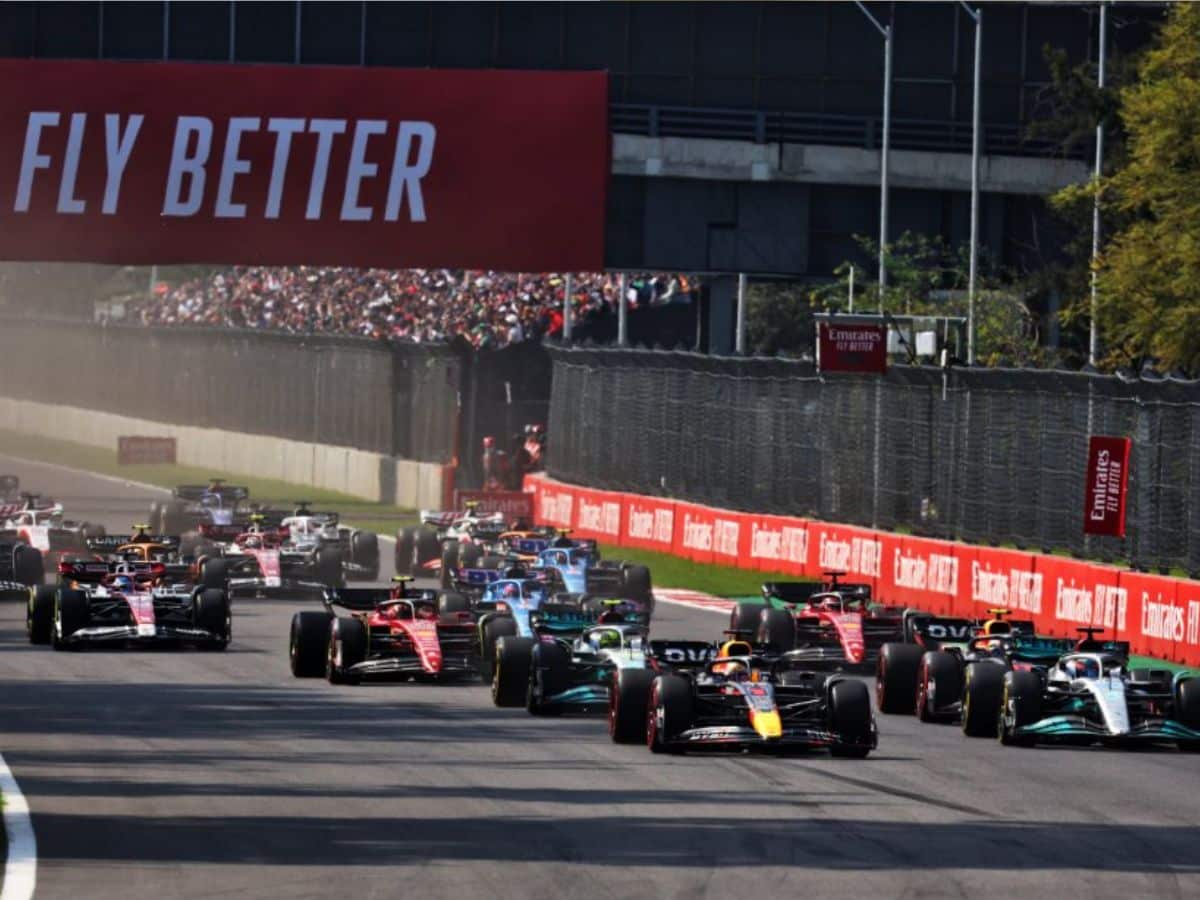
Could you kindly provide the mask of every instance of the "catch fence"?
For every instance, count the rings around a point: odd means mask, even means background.
[[[1140,567],[1200,571],[1200,384],[1170,380],[1154,381],[1039,370],[973,370],[894,366],[884,378],[844,375],[822,377],[808,364],[786,360],[724,358],[674,352],[561,348],[550,351],[554,364],[548,468],[553,477],[587,486],[671,497],[735,509],[808,516],[825,520],[912,531],[916,534],[1128,562]],[[1084,538],[1082,533],[1088,434],[1122,435],[1133,438],[1126,538]]]

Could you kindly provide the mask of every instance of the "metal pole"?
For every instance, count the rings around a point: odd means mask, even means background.
[[[854,301],[855,297],[854,293],[855,269],[851,264],[849,272],[848,299],[848,311],[852,314],[854,311]]]
[[[893,63],[892,28],[881,24],[859,0],[854,0],[857,6],[883,36],[885,44],[883,114],[883,133],[881,150],[880,201],[880,226],[878,256],[879,282],[878,290],[879,314],[883,313],[883,301],[887,281],[885,260],[888,228],[888,185],[890,138],[891,98],[892,69]]]
[[[230,0],[229,5],[229,61],[234,63],[236,56],[236,5],[235,0]]]
[[[622,272],[619,277],[619,293],[620,291],[618,310],[618,345],[625,348],[628,344],[627,325],[628,302],[627,289],[627,277],[626,273]]]
[[[573,288],[573,275],[569,273],[565,276],[564,288],[563,307],[563,340],[570,341],[572,337],[573,325],[573,306],[572,302]]]
[[[735,342],[735,354],[740,355],[745,355],[745,333],[746,299],[745,299],[747,279],[745,273],[739,273],[737,287],[737,300]]]
[[[158,267],[156,264],[151,266],[148,288],[148,296],[153,298],[155,289],[158,279]]]
[[[295,15],[294,38],[294,63],[299,64],[301,61],[301,44],[302,12],[300,0],[295,0]]]
[[[1094,367],[1097,361],[1099,345],[1097,321],[1098,303],[1097,264],[1100,251],[1100,231],[1101,227],[1100,208],[1099,183],[1102,173],[1104,127],[1102,119],[1096,126],[1096,144],[1094,169],[1095,191],[1093,206],[1091,274],[1090,293],[1090,320],[1088,364]],[[1107,3],[1100,2],[1098,88],[1102,91],[1105,86]]]
[[[960,0],[975,23],[975,49],[973,91],[972,181],[971,186],[971,238],[969,267],[967,361],[968,365],[975,365],[975,309],[977,294],[979,207],[979,192],[981,123],[982,10],[978,9],[973,12]]]
[[[162,30],[163,46],[162,58],[165,60],[169,59],[170,21],[170,0],[165,0],[163,7],[163,26]]]

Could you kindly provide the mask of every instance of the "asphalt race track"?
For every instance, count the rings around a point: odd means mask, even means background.
[[[241,601],[234,610],[234,642],[226,653],[96,651],[66,654],[26,644],[21,607],[0,609],[0,747],[32,807],[39,852],[38,898],[296,897],[521,898],[1071,896],[1168,898],[1200,895],[1200,754],[1004,748],[992,741],[966,740],[955,727],[919,726],[914,719],[880,718],[880,750],[865,761],[734,756],[658,758],[643,748],[612,745],[600,719],[535,720],[522,710],[496,710],[484,686],[387,685],[340,687],[290,677],[285,645],[293,603]],[[0,458],[0,469],[64,501],[71,517],[99,519],[114,532],[144,518],[151,493],[121,484]],[[653,629],[661,637],[714,638],[724,623],[718,614],[662,604]]]

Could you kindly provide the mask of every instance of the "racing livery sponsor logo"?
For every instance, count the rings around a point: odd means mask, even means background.
[[[740,532],[740,523],[734,520],[715,518],[714,523],[714,552],[722,555],[736,557],[738,553],[738,547]]]
[[[808,533],[806,527],[784,525],[778,528],[772,528],[753,522],[751,528],[751,543],[750,554],[752,558],[785,561],[803,565],[807,558],[808,550]]]
[[[578,527],[582,529],[601,533],[613,536],[619,535],[620,525],[620,504],[616,502],[606,501],[598,503],[589,503],[586,497],[581,495],[579,499],[578,514]]]
[[[667,647],[660,652],[662,660],[671,664],[704,663],[716,658],[716,650],[710,647],[706,648],[680,647]]]
[[[640,506],[635,500],[629,500],[628,536],[635,539],[658,542],[669,545],[673,538],[674,512],[669,508]]]
[[[953,556],[935,553],[924,555],[908,555],[900,548],[896,548],[893,555],[893,578],[895,586],[954,596],[958,594],[958,559]]]
[[[841,571],[869,577],[879,577],[881,568],[882,548],[882,541],[858,536],[843,540],[829,537],[823,529],[819,534],[819,565],[825,571]]]
[[[713,524],[701,520],[693,519],[690,513],[685,512],[684,517],[682,545],[687,548],[696,550],[711,551],[713,547]]]
[[[920,627],[921,631],[933,640],[942,641],[966,641],[970,639],[974,631],[974,625],[967,623],[961,624],[937,622],[930,622]]]
[[[1005,572],[992,572],[976,560],[972,565],[972,601],[996,607],[1010,607],[1037,614],[1041,612],[1043,574],[1013,568]]]

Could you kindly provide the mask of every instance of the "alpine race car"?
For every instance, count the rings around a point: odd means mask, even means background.
[[[20,599],[23,603],[28,596],[30,588],[42,584],[45,577],[45,571],[41,553],[35,548],[22,541],[0,539],[0,597],[7,599]]]
[[[230,597],[289,597],[301,593],[322,593],[326,587],[338,587],[344,582],[343,562],[340,547],[320,544],[309,547],[295,547],[288,544],[288,534],[280,529],[265,527],[261,516],[254,515],[249,526],[227,543],[216,545],[211,554],[198,557],[196,563],[201,582],[208,587],[225,587]]]
[[[478,636],[474,618],[461,597],[425,590],[414,591],[406,587],[408,576],[397,576],[398,584],[392,588],[356,588],[328,589],[323,596],[324,612],[298,612],[292,619],[289,646],[291,671],[295,677],[325,677],[333,684],[356,684],[364,679],[384,677],[438,680],[478,674]]]
[[[333,512],[312,512],[307,502],[300,502],[292,515],[283,519],[280,525],[280,533],[286,537],[284,546],[291,550],[314,552],[324,547],[337,547],[341,555],[345,580],[375,581],[379,578],[380,562],[378,536],[373,532],[355,529],[340,525],[339,513]]]
[[[28,600],[26,624],[30,644],[52,644],[57,651],[96,645],[187,644],[201,649],[224,650],[232,637],[229,599],[223,591],[168,580],[162,563],[107,562],[80,560],[60,564],[60,585],[38,587]]]
[[[765,604],[739,603],[732,610],[729,633],[744,640],[751,640],[768,645],[777,653],[799,648],[821,648],[830,659],[839,659],[854,665],[875,660],[883,643],[901,640],[904,632],[904,609],[871,605],[870,585],[840,583],[841,572],[825,572],[825,582],[771,582],[761,586]]]
[[[818,671],[803,651],[767,657],[745,641],[735,640],[723,645],[717,658],[695,669],[657,674],[650,686],[645,740],[652,751],[657,753],[716,748],[774,750],[828,748],[833,756],[864,758],[877,746],[877,732],[866,684],[841,674]]]
[[[646,669],[647,663],[648,629],[644,613],[615,599],[608,603],[602,613],[595,615],[574,606],[559,604],[548,606],[533,614],[532,636],[507,635],[498,638],[493,683],[493,699],[497,706],[524,706],[534,715],[551,715],[566,712],[600,712],[608,710],[610,685],[619,669]]]
[[[1050,666],[1004,671],[997,667],[976,666],[971,669],[964,688],[963,731],[972,736],[998,736],[1003,744],[1026,746],[1042,743],[1100,744],[1117,747],[1174,742],[1184,751],[1200,752],[1200,679],[1191,673],[1128,667],[1129,642],[1095,640],[1101,629],[1082,628],[1086,636]]]
[[[213,478],[205,485],[181,485],[173,489],[171,498],[161,502],[155,500],[150,509],[150,523],[154,529],[163,534],[181,535],[198,529],[202,525],[232,526],[249,524],[250,516],[258,511],[249,504],[249,491],[248,487],[227,485],[222,479]]]

